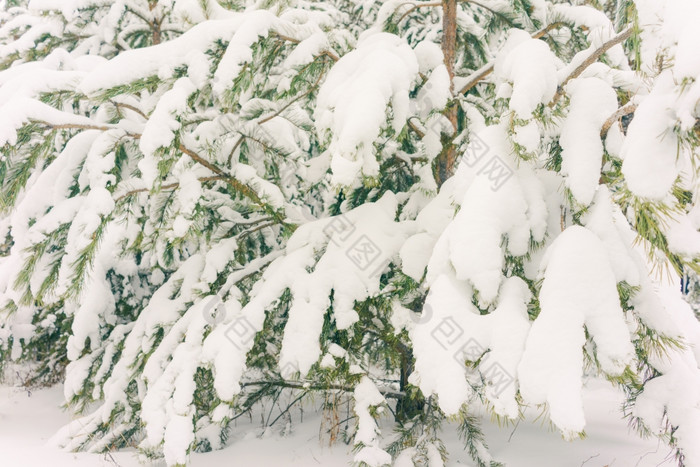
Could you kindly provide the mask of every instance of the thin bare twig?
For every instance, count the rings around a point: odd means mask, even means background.
[[[131,105],[110,100],[109,102],[116,106],[114,107],[120,108],[124,108],[132,111],[138,114],[145,119],[148,120],[149,117],[146,114],[136,107]]]
[[[437,7],[442,5],[442,2],[430,2],[422,3],[406,2],[397,6],[396,11],[405,5],[413,5],[397,20],[396,24],[399,24],[404,19],[411,13],[419,8],[428,7]]]
[[[608,118],[604,123],[601,129],[600,135],[601,139],[605,139],[608,132],[614,123],[624,116],[633,113],[637,108],[637,104],[631,102],[621,107]]]
[[[582,466],[591,460],[595,458],[600,456],[600,453],[597,454],[592,456],[591,456],[586,460],[583,462],[582,462],[581,466]]]

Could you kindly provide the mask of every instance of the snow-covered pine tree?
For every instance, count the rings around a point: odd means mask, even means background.
[[[477,465],[494,465],[471,408],[481,403],[503,420],[517,420],[525,405],[541,405],[566,439],[584,434],[581,388],[584,378],[601,374],[627,392],[624,414],[642,434],[656,434],[675,447],[679,465],[700,466],[700,324],[680,295],[678,274],[698,270],[700,213],[695,163],[699,152],[700,34],[694,26],[700,7],[695,1],[608,0],[582,5],[544,0],[462,1],[140,0],[0,1],[0,237],[0,361],[30,364],[36,383],[63,380],[66,402],[82,415],[54,439],[65,448],[101,451],[130,444],[170,465],[186,464],[190,451],[222,448],[233,420],[284,393],[297,404],[320,394],[331,411],[340,399],[353,405],[355,462],[366,465],[440,465],[448,454],[439,438],[445,420],[454,421]],[[392,418],[396,434],[379,432],[378,423]]]

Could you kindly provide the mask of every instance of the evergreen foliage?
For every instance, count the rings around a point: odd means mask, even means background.
[[[0,1],[0,239],[0,365],[31,364],[33,385],[63,381],[66,403],[81,416],[56,436],[66,449],[100,451],[135,445],[146,456],[183,466],[191,452],[223,448],[234,420],[261,410],[265,429],[285,429],[291,408],[321,400],[328,436],[354,444],[357,465],[438,465],[449,457],[440,433],[454,422],[470,455],[479,467],[501,465],[490,455],[473,408],[480,403],[503,422],[518,420],[527,404],[548,407],[553,424],[568,438],[586,435],[576,413],[561,413],[561,405],[576,404],[582,374],[605,377],[626,392],[624,414],[642,435],[658,435],[676,449],[679,465],[700,466],[700,323],[677,291],[680,275],[700,273],[697,163],[700,71],[688,54],[700,55],[685,36],[663,43],[656,30],[676,19],[642,1],[571,2],[516,0],[493,2],[238,0],[8,0]],[[536,358],[543,345],[568,351],[573,342],[572,379],[557,379],[557,361]],[[443,6],[456,4],[454,62],[446,66]],[[439,340],[448,321],[461,339],[481,346],[478,355],[455,339]],[[553,333],[560,309],[572,313],[561,334]],[[506,390],[495,387],[495,364],[510,378]],[[603,261],[586,269],[587,252]],[[570,281],[551,276],[560,264]],[[394,434],[377,428],[390,419]],[[688,390],[672,393],[681,381]]]

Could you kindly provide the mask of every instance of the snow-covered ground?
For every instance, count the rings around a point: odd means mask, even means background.
[[[604,382],[591,381],[584,391],[584,401],[588,423],[586,440],[564,442],[556,431],[552,431],[531,417],[514,426],[499,428],[497,424],[485,423],[484,431],[494,457],[510,467],[650,467],[675,465],[667,447],[652,439],[643,441],[628,431],[626,424],[619,416],[618,409],[622,396]],[[0,390],[0,466],[7,467],[83,466],[88,467],[115,466],[128,467],[141,465],[134,451],[122,451],[109,454],[67,453],[53,447],[47,443],[52,434],[72,418],[69,413],[60,409],[62,391],[60,387],[28,391],[23,389],[3,386]],[[287,437],[272,435],[260,438],[258,426],[245,423],[236,427],[231,437],[232,443],[228,448],[215,452],[194,454],[191,459],[192,467],[245,466],[348,466],[352,461],[351,447],[340,442],[331,447],[319,443],[319,419],[307,411],[301,424],[298,415],[293,416],[293,432]],[[467,453],[461,451],[456,431],[447,428],[444,439],[452,456],[447,466],[472,466]]]

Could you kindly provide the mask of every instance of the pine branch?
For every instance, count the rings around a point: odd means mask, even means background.
[[[458,93],[465,94],[485,78],[492,73],[495,64],[495,60],[486,64],[471,74],[468,78],[467,82]],[[534,39],[539,39],[552,30],[560,27],[565,24],[562,22],[555,22],[537,31],[530,36]]]
[[[408,121],[407,119],[407,124],[410,129],[415,132],[418,137],[422,139],[425,135],[410,119]]]
[[[141,188],[137,189],[129,190],[115,199],[115,203],[123,199],[138,193],[148,192],[151,190],[148,188]],[[224,180],[223,176],[218,175],[214,176],[200,177],[199,176],[198,181],[203,183],[205,182],[219,180]],[[160,190],[169,190],[178,188],[180,184],[178,182],[168,183],[170,184],[161,185]]]
[[[107,131],[115,129],[119,129],[115,126],[94,125],[78,124],[52,124],[48,122],[37,120],[31,119],[30,122],[44,126],[48,129],[55,130],[71,129],[88,130],[92,130]]]
[[[270,34],[276,36],[281,39],[298,45],[301,41],[297,39],[287,36],[276,31],[271,31]],[[336,54],[329,50],[323,50],[318,56],[327,56],[336,62],[340,59]]]
[[[255,190],[248,185],[239,181],[225,171],[203,158],[193,151],[181,144],[177,147],[181,152],[187,155],[193,160],[218,175],[223,180],[230,184],[234,189],[250,199],[256,204],[269,212],[280,224],[293,230],[297,226],[287,223],[284,217],[274,208],[268,205],[262,200]]]
[[[318,87],[324,75],[324,71],[322,70],[317,79],[311,87],[306,91],[300,95],[294,98],[277,111],[270,115],[256,122],[260,125],[266,123],[274,118],[278,116],[296,102],[310,94],[312,91]]]
[[[557,91],[551,102],[549,103],[549,107],[553,107],[562,96],[564,93],[564,89],[568,82],[580,76],[588,67],[594,63],[605,53],[614,46],[624,41],[631,36],[634,27],[628,27],[627,29],[604,43],[589,56],[564,79],[558,87]]]
[[[281,225],[294,230],[296,226],[285,221],[286,220],[276,209],[264,202],[254,189],[248,185],[239,181],[222,169],[216,166],[182,144],[179,144],[178,150],[214,173],[222,180],[226,182],[239,192],[251,200],[255,204],[269,212]],[[42,121],[33,121],[36,123],[44,125],[51,129],[70,129],[93,130],[107,131],[120,128],[114,126],[74,124],[62,124],[56,125]],[[138,139],[143,135],[136,133],[127,132],[127,136]]]
[[[146,114],[139,109],[134,106],[128,104],[120,103],[112,100],[108,101],[118,108],[122,108],[130,110],[136,113],[145,119],[148,120],[149,118]]]

